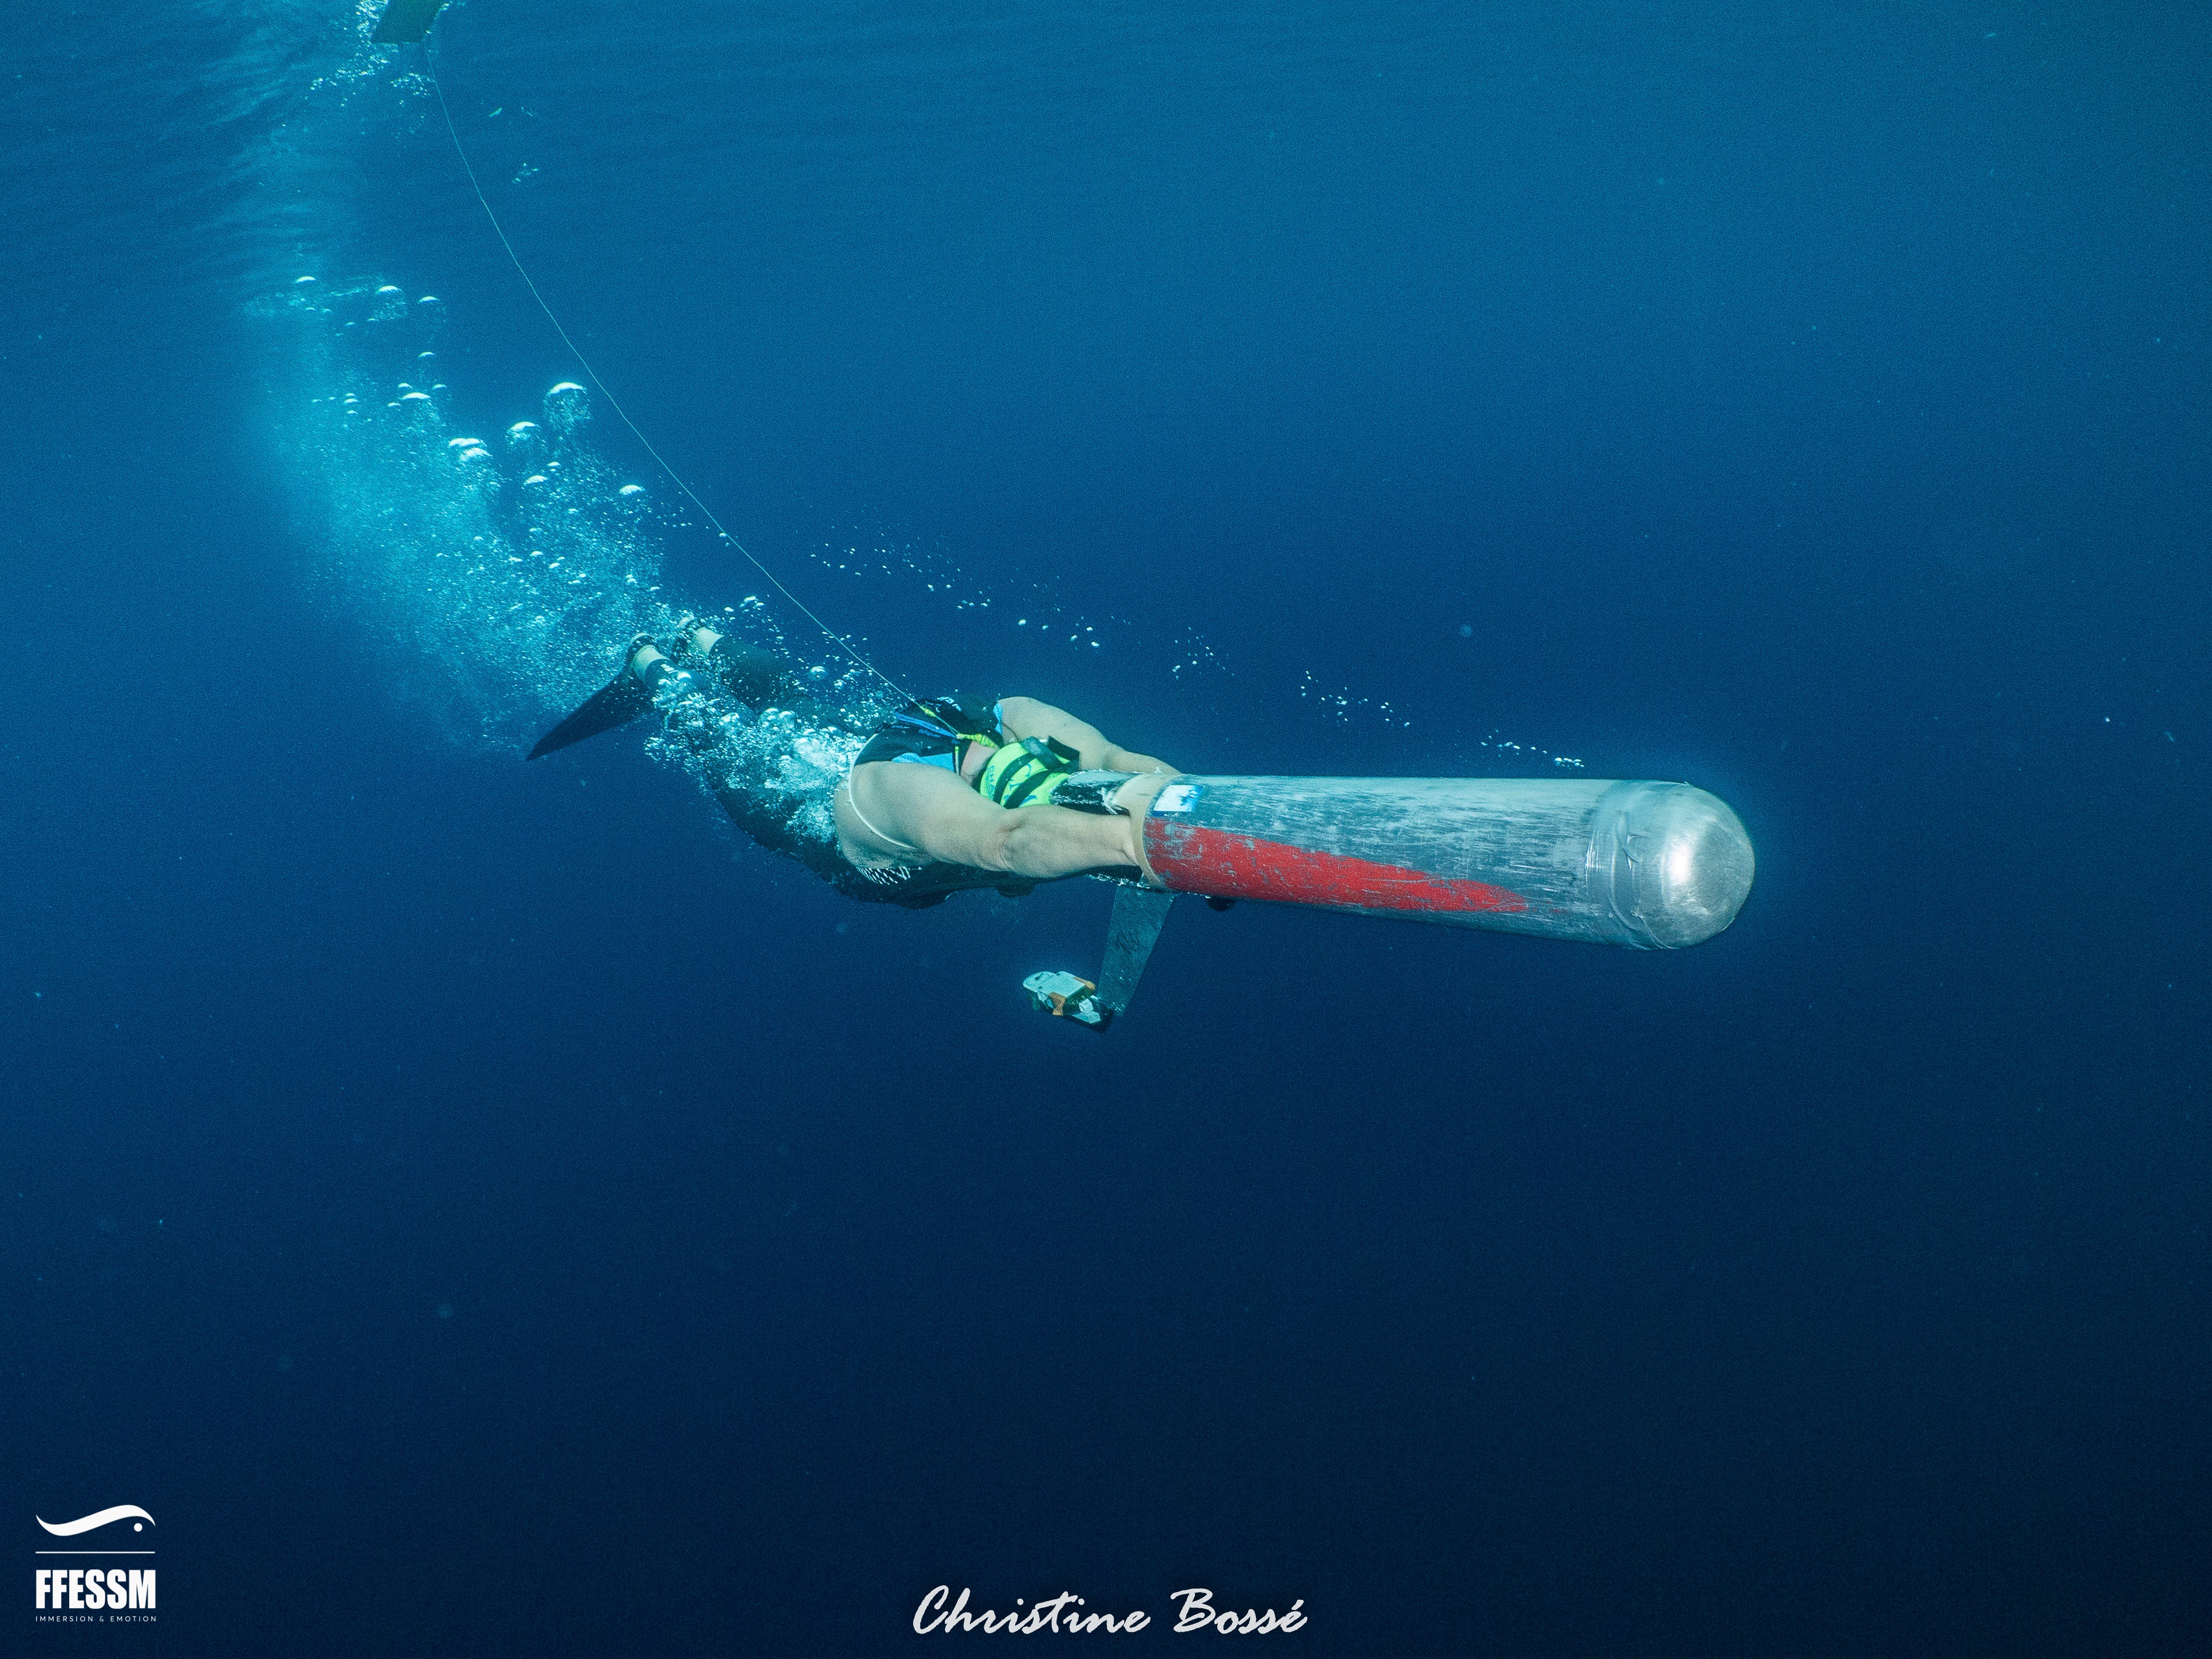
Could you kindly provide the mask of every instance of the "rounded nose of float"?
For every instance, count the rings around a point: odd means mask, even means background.
[[[1740,819],[1724,802],[1705,791],[1684,784],[1644,784],[1623,807],[1617,824],[1621,860],[1615,874],[1615,914],[1643,937],[1636,941],[1650,948],[1674,949],[1696,945],[1723,931],[1734,921],[1749,892],[1756,870],[1753,844]]]

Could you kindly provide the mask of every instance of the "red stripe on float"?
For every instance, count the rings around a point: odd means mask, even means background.
[[[1275,842],[1154,816],[1145,825],[1146,852],[1155,871],[1170,889],[1215,896],[1376,909],[1516,913],[1528,909],[1527,901],[1516,892],[1478,881],[1441,877],[1419,870]]]

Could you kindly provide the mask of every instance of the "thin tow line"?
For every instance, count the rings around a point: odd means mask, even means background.
[[[763,562],[744,547],[662,455],[624,409],[574,341],[527,270],[493,209],[466,155],[435,71],[434,53],[426,43],[424,53],[425,74],[434,92],[456,155],[483,210],[521,280],[560,338],[596,390],[685,498],[689,499],[723,540],[744,557],[775,590],[855,664],[906,700],[912,701],[911,694],[880,670],[793,594]]]

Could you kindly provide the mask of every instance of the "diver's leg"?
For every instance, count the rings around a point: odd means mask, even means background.
[[[799,689],[796,667],[778,653],[744,643],[700,627],[690,635],[696,649],[732,694],[756,708],[775,704],[781,706],[788,690]]]
[[[805,670],[777,652],[739,642],[695,620],[687,629],[688,643],[734,697],[758,710],[772,707],[790,711],[811,725],[852,729],[843,713],[821,698]]]
[[[708,643],[695,647],[697,660],[671,659],[647,637],[636,641],[629,660],[629,672],[658,698],[666,683],[681,676],[702,698],[711,697],[719,686],[738,701],[759,709],[771,705],[791,708],[794,700],[781,695],[792,676],[791,665],[775,653],[738,644],[702,628],[693,630],[694,642],[702,636]]]
[[[716,684],[707,675],[685,669],[659,649],[648,637],[641,635],[633,644],[627,669],[644,688],[664,719],[664,732],[705,760],[720,747],[726,727],[738,718],[738,712],[721,701]]]
[[[728,692],[702,662],[687,670],[647,640],[641,639],[633,647],[629,671],[651,691],[664,714],[665,735],[690,750],[704,763],[707,784],[734,824],[764,849],[787,857],[842,889],[854,872],[832,843],[806,833],[796,822],[809,801],[797,792],[769,787],[781,757],[775,746],[728,742],[732,725],[741,718],[730,697],[753,702],[741,692]],[[693,644],[702,654],[710,652],[715,666],[732,642],[721,641],[721,651],[714,651],[714,636],[704,645]],[[751,647],[740,648],[784,669],[784,659]]]

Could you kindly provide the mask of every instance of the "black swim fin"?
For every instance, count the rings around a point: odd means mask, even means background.
[[[543,738],[526,759],[532,760],[629,723],[650,711],[653,705],[653,693],[625,666],[617,678]]]
[[[380,44],[416,42],[423,40],[447,0],[389,0],[370,39]]]

